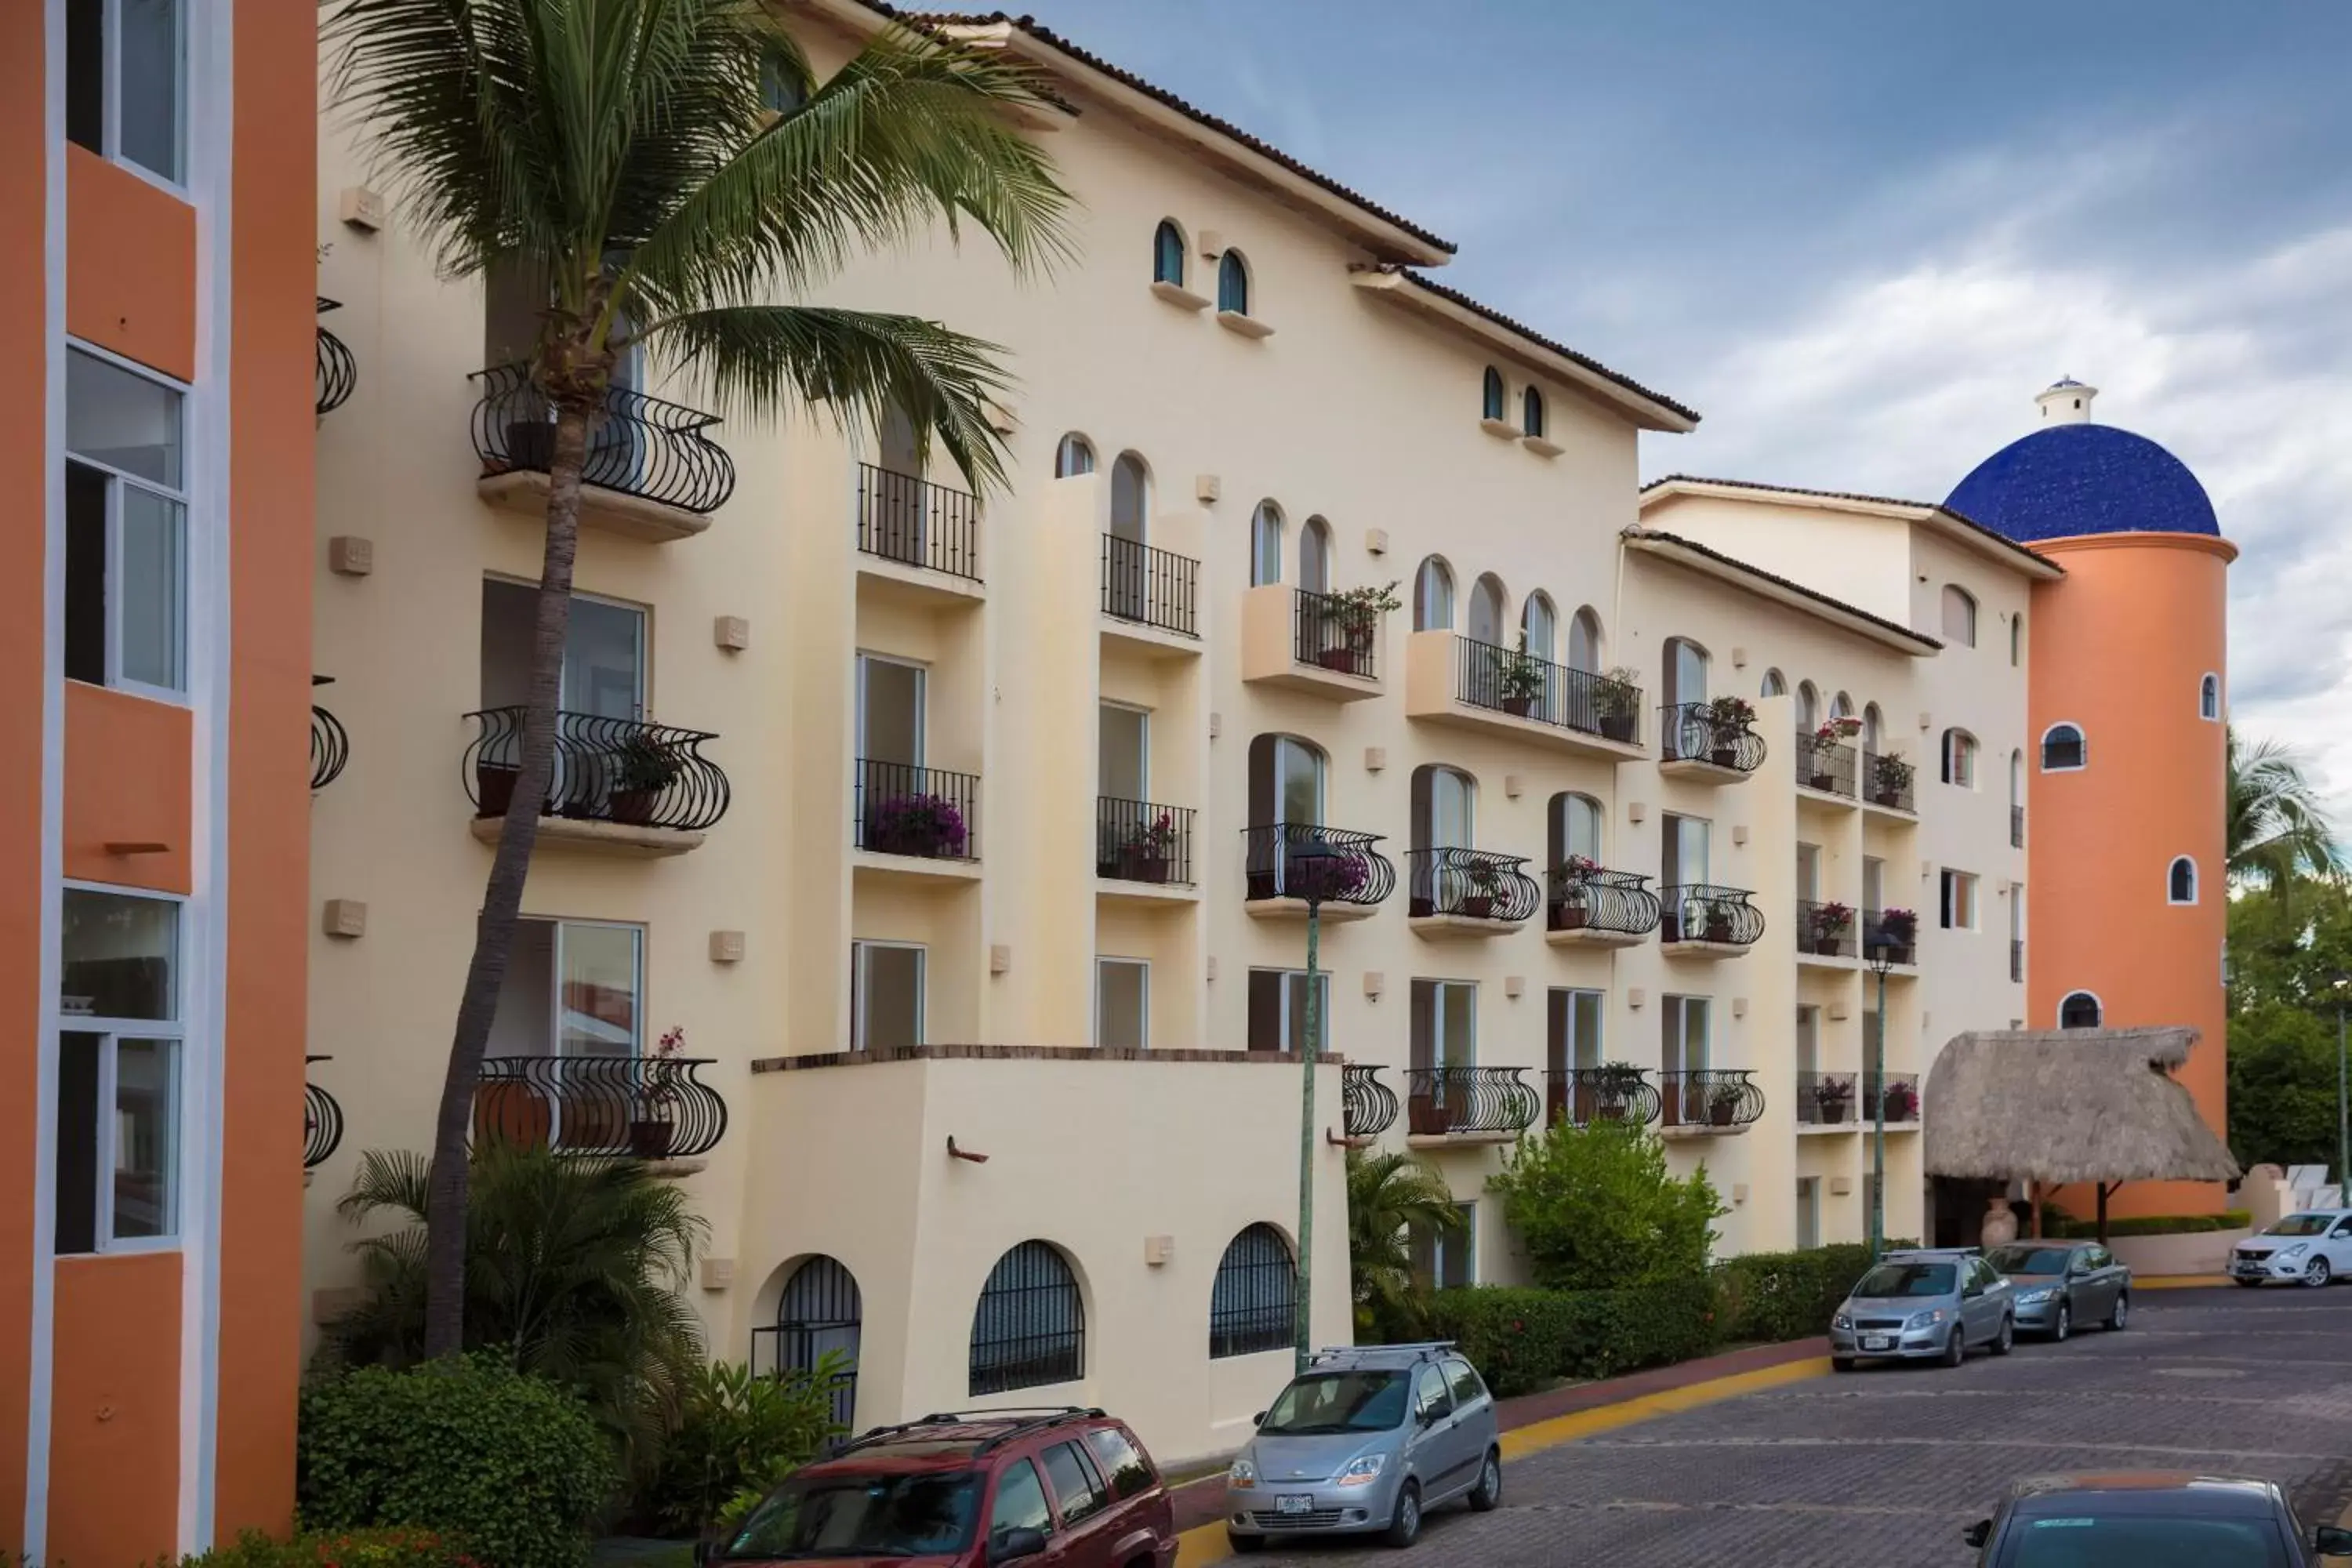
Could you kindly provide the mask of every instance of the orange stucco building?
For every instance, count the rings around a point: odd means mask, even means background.
[[[299,1306],[311,528],[316,8],[277,0],[187,0],[133,7],[87,0],[23,0],[0,8],[0,1556],[99,1567],[152,1560],[290,1520]]]

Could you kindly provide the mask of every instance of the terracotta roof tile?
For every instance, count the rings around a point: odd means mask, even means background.
[[[1436,282],[1416,270],[1393,268],[1414,286],[1447,300],[1523,338],[1543,349],[1568,359],[1625,389],[1696,423],[1702,417],[1696,410],[1609,367],[1591,357],[1544,335],[1456,289]]]
[[[1926,648],[1939,651],[1945,645],[1940,641],[1905,626],[1687,538],[1642,525],[1626,528],[1623,536],[1631,542],[1653,542],[1685,550],[1838,612],[1857,618]]]

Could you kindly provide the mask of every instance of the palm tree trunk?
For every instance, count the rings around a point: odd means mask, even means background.
[[[519,770],[491,866],[453,1036],[437,1116],[427,1198],[425,1354],[429,1358],[457,1353],[463,1348],[468,1164],[467,1133],[480,1068],[505,973],[539,822],[550,788],[562,655],[567,633],[589,416],[579,408],[560,407],[553,435],[544,549]]]

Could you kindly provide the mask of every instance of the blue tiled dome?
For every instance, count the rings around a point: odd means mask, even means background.
[[[2186,465],[2154,441],[2113,426],[2078,421],[2051,426],[2026,436],[1986,458],[1954,489],[1944,503],[1949,510],[2021,542],[2102,533],[2151,531],[2219,535],[2218,521],[2205,489]]]

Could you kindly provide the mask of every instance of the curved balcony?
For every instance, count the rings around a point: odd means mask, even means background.
[[[1660,889],[1662,950],[1674,956],[1724,957],[1744,954],[1763,934],[1765,922],[1762,913],[1754,908],[1749,890],[1705,884],[1681,884]]]
[[[1564,864],[1549,872],[1547,905],[1547,940],[1556,945],[1627,946],[1639,942],[1659,927],[1662,910],[1660,897],[1648,887],[1648,879],[1637,874]]]
[[[1795,904],[1795,938],[1799,958],[1852,960],[1857,955],[1858,943],[1856,910],[1842,903],[1798,900]]]
[[[581,523],[647,542],[662,542],[692,536],[709,528],[709,515],[730,498],[736,477],[729,453],[705,434],[719,423],[718,417],[616,384],[607,389],[603,418],[590,429],[583,474]],[[475,373],[485,389],[471,416],[472,439],[481,468],[480,493],[495,503],[543,517],[555,432],[554,412],[520,363]]]
[[[554,760],[538,841],[646,855],[677,854],[694,847],[728,809],[731,794],[726,774],[698,749],[716,734],[599,715],[560,710],[555,716]],[[462,758],[466,786],[476,809],[475,837],[495,843],[520,775],[525,709],[512,706],[469,713],[479,728]]]
[[[350,760],[350,742],[347,731],[335,715],[323,707],[314,704],[311,710],[310,741],[311,788],[314,792],[324,788],[339,777]],[[312,676],[313,688],[332,682],[332,677]]]
[[[1637,722],[1643,695],[1638,688],[1594,672],[1561,665],[1534,655],[1441,629],[1413,634],[1407,651],[1406,710],[1408,717],[1440,721],[1613,762],[1641,755]]]
[[[1412,928],[1424,936],[1480,935],[1509,931],[1534,915],[1542,905],[1542,890],[1522,869],[1526,858],[1459,848],[1442,847],[1410,851],[1407,856],[1408,909]]]
[[[1348,1142],[1368,1142],[1393,1125],[1401,1105],[1394,1091],[1378,1079],[1379,1068],[1365,1064],[1348,1064],[1343,1070],[1343,1135]]]
[[[1511,1141],[1535,1123],[1543,1110],[1539,1095],[1523,1081],[1524,1068],[1444,1067],[1408,1069],[1408,1138],[1499,1142]]]
[[[1658,1074],[1658,1083],[1663,1110],[1662,1130],[1669,1134],[1696,1135],[1742,1132],[1760,1118],[1765,1108],[1765,1098],[1747,1069],[1700,1069]]]
[[[721,1140],[728,1124],[727,1106],[718,1093],[699,1080],[698,1071],[710,1058],[527,1056],[485,1058],[474,1100],[474,1138],[546,1144],[562,1152],[657,1160],[695,1158],[706,1154]]]
[[[1911,763],[1894,754],[1865,751],[1861,753],[1860,784],[1864,804],[1879,809],[1910,815],[1916,814],[1915,791],[1916,771]]]
[[[1656,1123],[1662,1115],[1662,1100],[1658,1090],[1637,1068],[1619,1065],[1601,1068],[1551,1070],[1547,1075],[1547,1120],[1553,1122],[1566,1121],[1574,1126],[1588,1126],[1601,1121],[1627,1121],[1642,1127]]]
[[[316,1169],[336,1152],[344,1134],[344,1115],[339,1102],[324,1088],[306,1081],[304,1100],[304,1150],[303,1165],[306,1172]],[[333,1059],[329,1056],[306,1056],[306,1066]]]
[[[1742,783],[1760,765],[1766,754],[1765,742],[1752,728],[1752,710],[1744,717],[1734,717],[1735,710],[1714,702],[1668,704],[1660,710],[1660,770],[1663,773],[1718,783]]]
[[[1801,729],[1796,731],[1794,756],[1798,786],[1817,794],[1835,796],[1849,804],[1856,798],[1859,754],[1855,747],[1832,736],[1825,737],[1820,731]]]
[[[1326,921],[1366,919],[1394,889],[1395,866],[1373,847],[1382,836],[1302,824],[1271,824],[1244,828],[1246,910],[1258,918],[1303,917],[1313,905]]]
[[[314,416],[321,417],[343,405],[355,391],[357,377],[356,357],[340,337],[322,325],[317,328],[314,374]],[[322,296],[316,296],[316,313],[322,315],[341,308],[340,302]]]

